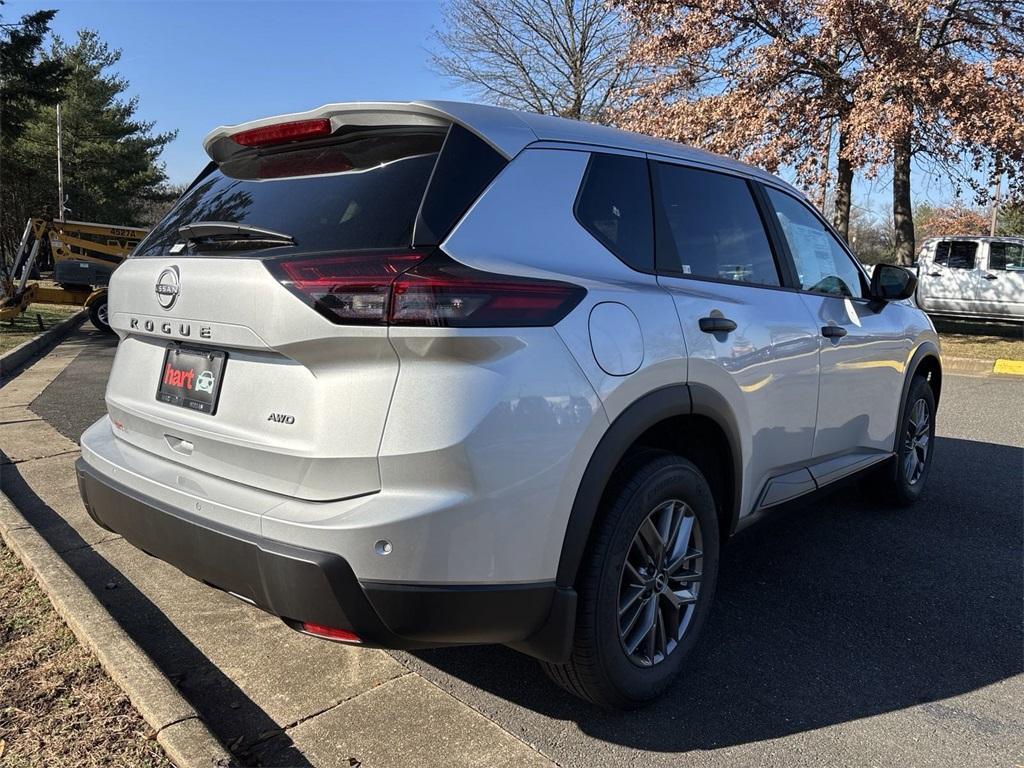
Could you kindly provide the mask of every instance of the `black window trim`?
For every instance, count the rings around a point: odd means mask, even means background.
[[[1020,273],[1024,270],[1018,269],[1007,269],[1005,255],[1004,256],[1003,266],[995,267],[992,266],[992,248],[996,245],[1003,245],[1001,246],[1011,245],[1016,246],[1024,250],[1024,241],[1011,238],[997,239],[986,241],[986,271],[999,271],[1015,273]]]
[[[618,261],[631,270],[640,274],[657,275],[657,238],[654,187],[649,164],[645,162],[645,156],[641,154],[612,151],[606,151],[598,146],[584,150],[588,153],[587,164],[577,190],[572,207],[573,217],[580,226],[612,254]],[[627,262],[617,251],[617,246],[609,240],[603,234],[587,225],[580,217],[578,209],[591,172],[596,155],[609,155],[625,157],[632,157],[644,164],[648,183],[648,192],[650,196],[650,223],[652,248],[649,256],[650,269],[642,269]]]
[[[772,237],[777,240],[777,246],[784,255],[792,281],[792,290],[810,295],[839,299],[847,299],[868,305],[875,302],[870,295],[870,276],[852,253],[845,241],[828,221],[814,207],[782,187],[777,185],[769,185],[759,181],[751,181],[759,190],[759,203],[765,207],[765,215],[769,216],[769,226]],[[864,295],[860,297],[848,296],[839,296],[835,294],[803,288],[799,281],[798,273],[793,256],[767,192],[769,186],[774,190],[787,195],[807,210],[820,222],[839,245],[842,251],[853,264],[862,282],[861,288]]]
[[[933,263],[946,268],[970,271],[981,270],[982,242],[976,239],[971,239],[951,237],[937,239],[934,245],[931,258]],[[974,246],[972,257],[972,265],[968,267],[950,265],[949,261],[952,256],[953,245],[958,243],[966,243]],[[938,261],[938,249],[941,244],[947,244],[948,246],[945,263]],[[990,263],[991,255],[991,242],[985,252],[986,264]],[[985,270],[990,268],[986,265]]]
[[[648,155],[649,177],[651,186],[654,230],[654,245],[656,274],[663,277],[771,290],[793,290],[792,286],[787,284],[787,276],[791,267],[783,259],[765,217],[765,213],[759,200],[755,181],[751,177],[725,169],[659,155]],[[666,265],[666,256],[659,247],[659,215],[664,215],[660,193],[656,181],[657,171],[655,167],[658,163],[728,176],[743,181],[747,187],[765,232],[780,281],[779,285],[773,285],[686,273]]]

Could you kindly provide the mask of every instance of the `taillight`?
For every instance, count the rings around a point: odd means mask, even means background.
[[[586,289],[567,283],[490,273],[476,270],[453,260],[443,254],[438,254],[402,274],[394,283],[390,319],[392,325],[450,327],[504,327],[553,325],[567,315],[584,297]]]
[[[264,262],[282,283],[324,316],[338,324],[386,324],[389,311],[392,285],[398,274],[424,259],[426,252],[381,253],[377,252],[354,253],[307,258],[303,257]]]
[[[329,119],[323,118],[280,123],[247,130],[236,133],[231,136],[232,140],[241,145],[254,147],[271,146],[292,141],[324,137],[331,134],[331,123]]]
[[[566,316],[587,294],[582,287],[563,282],[490,273],[467,267],[437,250],[428,256],[426,252],[378,253],[367,252],[315,257],[288,258],[264,262],[282,283],[327,318],[338,324],[387,325],[430,327],[520,327],[553,325]]]

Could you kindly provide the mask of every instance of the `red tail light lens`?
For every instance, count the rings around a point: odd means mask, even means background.
[[[383,325],[387,322],[393,281],[400,273],[419,262],[427,255],[423,252],[390,253],[366,252],[267,262],[267,266],[283,284],[327,318],[338,324]]]
[[[343,642],[354,643],[362,643],[361,638],[351,631],[317,624],[308,622],[302,622],[300,626],[303,631],[320,637]]]
[[[394,284],[390,318],[391,325],[449,327],[514,327],[553,325],[567,315],[585,296],[586,290],[576,285],[554,281],[503,275],[474,270],[439,253],[402,274]]]
[[[277,145],[292,141],[329,136],[331,132],[331,123],[329,119],[311,119],[270,125],[235,133],[231,137],[235,142],[244,146],[256,147]]]
[[[553,325],[566,316],[586,295],[584,288],[567,283],[484,272],[465,266],[437,250],[432,254],[411,251],[400,253],[360,253],[270,261],[264,262],[281,282],[319,312],[335,323],[433,327],[520,327]]]

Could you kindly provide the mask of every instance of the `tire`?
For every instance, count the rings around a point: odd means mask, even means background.
[[[605,501],[576,585],[579,599],[573,649],[566,664],[543,664],[549,677],[572,694],[606,708],[631,709],[657,698],[672,684],[702,632],[714,596],[719,559],[719,535],[716,508],[709,485],[695,465],[677,455],[651,450],[624,472]],[[696,578],[667,578],[665,569],[649,570],[637,563],[653,561],[648,555],[658,548],[644,543],[664,541],[674,525],[678,530],[674,549],[662,546],[662,560],[674,559],[677,566],[667,571]],[[657,522],[658,539],[652,539],[648,521]],[[654,629],[636,641],[646,624]],[[677,613],[670,592],[682,603]],[[687,529],[691,534],[687,544],[682,541]],[[640,538],[642,525],[648,539]],[[629,607],[620,614],[620,603]]]
[[[88,307],[90,320],[96,328],[105,333],[113,333],[108,321],[108,305],[106,296],[104,296],[93,303]]]
[[[897,431],[896,456],[885,476],[887,481],[883,484],[885,500],[903,507],[913,505],[922,495],[931,468],[934,449],[936,403],[933,392],[927,380],[922,376],[916,376],[910,385],[901,421]],[[919,424],[922,414],[927,421],[923,426]]]

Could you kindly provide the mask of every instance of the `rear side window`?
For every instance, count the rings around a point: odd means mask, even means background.
[[[990,242],[990,248],[989,269],[994,270],[1017,271],[1024,271],[1024,244],[1007,242]]]
[[[431,245],[439,243],[506,164],[505,158],[480,138],[458,125],[452,125],[447,136],[430,181],[428,193],[417,218],[414,237],[416,245]]]
[[[646,160],[638,157],[599,153],[593,153],[591,157],[576,201],[575,214],[580,224],[622,261],[634,269],[651,273],[654,268],[653,227],[650,185]]]
[[[418,219],[423,223],[424,237],[416,244],[435,244],[501,166],[477,151],[475,171],[446,178],[439,205],[428,207],[423,198],[428,187],[441,178],[434,172],[449,130],[443,127],[350,127],[339,137],[240,154],[219,167],[213,166],[189,188],[165,219],[158,224],[135,253],[138,257],[176,255],[222,255],[225,250],[252,251],[251,241],[223,239],[186,246],[178,232],[180,225],[198,222],[233,222],[289,235],[296,244],[285,248],[290,253],[412,247]],[[498,154],[472,136],[459,135],[453,143],[465,160],[471,139],[493,154]],[[259,254],[274,255],[283,252],[281,247],[259,249]]]
[[[655,188],[659,204],[657,210],[658,269],[671,273],[770,286],[780,286],[780,279],[770,243],[747,182],[737,177],[683,166],[655,163]]]
[[[934,263],[956,269],[975,269],[978,242],[969,241],[943,241],[936,244]]]

